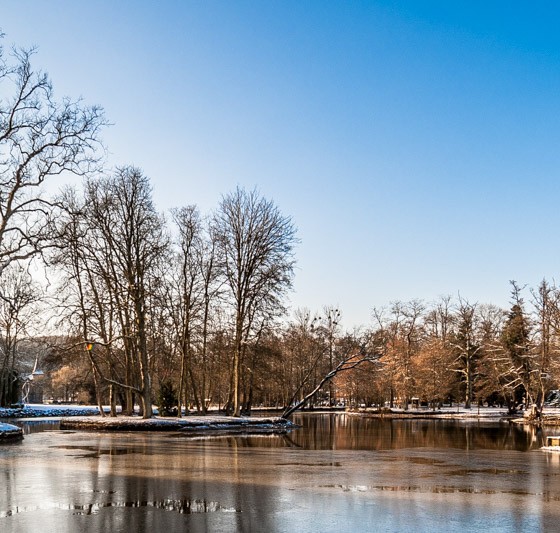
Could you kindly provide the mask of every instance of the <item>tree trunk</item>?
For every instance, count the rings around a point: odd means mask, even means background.
[[[92,368],[96,398],[99,411],[101,417],[105,417],[105,412],[103,406],[102,398],[102,394],[100,388],[100,382],[97,370],[92,363]]]
[[[114,388],[115,386],[112,384],[110,384],[110,416],[113,417],[117,417],[116,400],[116,396]]]
[[[181,400],[183,393],[184,386],[185,364],[185,355],[184,350],[181,356],[180,378],[178,392],[177,396],[178,402],[177,418],[182,418],[182,404]],[[189,408],[186,404],[186,410]]]
[[[233,411],[232,415],[235,417],[240,417],[240,398],[241,400],[240,392],[241,359],[242,339],[242,332],[241,313],[239,310],[236,322],[236,330],[235,347],[233,365]]]

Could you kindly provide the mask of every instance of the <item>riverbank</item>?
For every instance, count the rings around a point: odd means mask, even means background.
[[[279,434],[286,433],[299,426],[288,420],[280,417],[230,417],[214,415],[206,416],[190,416],[182,418],[164,418],[156,417],[149,419],[143,419],[139,417],[122,416],[116,417],[79,417],[63,418],[60,423],[60,429],[100,431],[178,431],[186,433],[192,436],[201,434],[210,435],[218,433],[239,434],[249,433],[254,434]]]
[[[377,418],[400,419],[439,419],[462,420],[487,420],[491,421],[502,420],[509,420],[513,418],[519,418],[519,414],[511,415],[506,408],[492,407],[473,407],[469,409],[462,406],[445,406],[434,410],[426,407],[404,409],[398,408],[384,408],[378,409],[370,408],[360,409],[356,411],[349,411],[348,414],[356,416],[364,416]]]
[[[398,419],[437,419],[473,421],[505,421],[520,424],[538,425],[548,427],[560,426],[560,408],[552,407],[545,407],[542,417],[538,420],[532,419],[528,416],[530,411],[519,412],[514,414],[509,413],[506,408],[490,407],[472,407],[470,410],[460,406],[443,407],[434,411],[426,408],[415,408],[407,410],[395,408],[391,409],[386,408],[382,409],[361,409],[357,411],[352,411],[347,414],[358,416],[363,416],[375,418]]]
[[[99,415],[99,411],[98,407],[92,406],[64,405],[28,404],[21,407],[9,408],[0,408],[0,419],[16,419],[27,418],[50,417],[85,416],[92,416]]]
[[[0,423],[0,442],[11,442],[19,440],[23,438],[23,430],[16,426],[10,424]]]
[[[292,422],[276,415],[279,411],[259,409],[258,416],[244,417],[227,417],[217,413],[212,413],[206,416],[189,415],[180,419],[159,417],[144,419],[138,416],[100,417],[98,408],[94,406],[54,405],[41,405],[33,404],[18,408],[8,409],[0,408],[0,419],[53,418],[61,418],[61,429],[104,431],[175,431],[187,433],[192,436],[223,434],[258,434],[287,433],[298,426]],[[485,407],[466,409],[460,406],[446,407],[435,410],[425,408],[401,409],[375,409],[369,408],[352,411],[331,410],[327,408],[301,411],[302,413],[323,414],[343,414],[351,416],[392,419],[439,419],[487,422],[503,420],[523,424],[532,423],[528,419],[509,414],[505,408]],[[541,422],[542,426],[560,426],[560,408],[546,408]],[[3,423],[0,427],[0,439],[13,440],[19,430],[16,426],[6,429]],[[267,412],[275,416],[266,416]]]
[[[144,419],[139,416],[100,417],[98,408],[94,406],[56,405],[43,405],[33,404],[18,408],[0,408],[0,419],[14,419],[60,418],[60,429],[100,431],[177,431],[187,433],[192,436],[222,434],[279,434],[286,433],[299,426],[292,422],[279,416],[229,417],[217,414],[210,414],[206,416],[189,415],[182,418],[168,417],[156,417],[149,419]],[[8,440],[15,436],[14,430],[21,431],[19,427],[9,424],[0,424],[0,438]]]
[[[517,417],[511,420],[513,423],[520,424],[528,424],[537,426],[556,427],[560,426],[560,413],[548,413],[545,411],[540,419],[534,418],[522,417],[524,418]]]

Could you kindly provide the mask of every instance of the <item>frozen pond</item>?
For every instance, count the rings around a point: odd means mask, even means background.
[[[194,441],[173,433],[95,433],[58,431],[53,423],[33,422],[21,444],[0,445],[0,531],[28,533],[32,531],[83,532],[234,531],[253,532],[462,531],[557,531],[560,518],[560,455],[539,451],[544,435],[507,424],[445,421],[366,419],[344,415],[300,415],[293,420],[305,426],[286,436],[262,437],[224,437]]]

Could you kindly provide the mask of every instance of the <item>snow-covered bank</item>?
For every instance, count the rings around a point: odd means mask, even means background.
[[[406,410],[398,408],[368,409],[348,413],[353,415],[385,418],[408,419],[419,419],[423,418],[432,419],[436,418],[441,419],[466,420],[470,419],[483,420],[490,420],[494,421],[511,417],[508,413],[507,409],[503,408],[474,407],[469,410],[461,406],[454,406],[452,407],[444,407],[434,410],[427,408],[413,408]]]
[[[190,416],[183,418],[158,418],[144,419],[137,417],[82,417],[62,418],[60,425],[60,429],[70,429],[104,431],[180,431],[191,434],[238,433],[285,433],[299,426],[290,421],[279,417],[262,418],[258,417],[252,418],[244,417],[240,418],[208,415],[210,416]]]
[[[99,417],[99,408],[94,406],[54,405],[31,404],[20,408],[0,408],[0,418],[15,419],[49,417],[61,418],[60,428],[103,431],[181,431],[191,435],[200,434],[207,435],[229,433],[247,433],[256,434],[285,433],[297,427],[293,422],[280,417],[245,417],[239,418],[216,415],[198,416],[190,415],[181,419],[168,417],[155,417],[151,419],[143,419],[138,416]]]
[[[436,410],[425,408],[414,408],[407,410],[395,408],[391,409],[385,408],[380,410],[374,409],[363,409],[357,412],[348,412],[348,414],[359,416],[366,416],[380,418],[403,419],[433,419],[491,421],[506,420],[512,422],[526,424],[533,423],[520,413],[514,415],[510,414],[506,408],[490,407],[479,407],[477,406],[467,409],[461,406],[454,406],[452,407],[443,407]],[[541,421],[542,425],[560,425],[560,409],[553,407],[545,407]]]
[[[80,416],[99,415],[99,410],[97,407],[73,406],[63,406],[36,404],[31,405],[27,404],[20,408],[0,408],[0,419],[7,419],[46,418],[76,416]],[[15,425],[0,423],[0,442],[12,441],[23,438],[23,430]]]
[[[548,413],[545,411],[540,419],[533,419],[528,417],[518,418],[513,419],[512,422],[519,424],[531,424],[533,425],[557,427],[560,426],[560,413]]]
[[[99,415],[99,410],[96,406],[56,405],[32,404],[27,404],[20,408],[0,408],[0,418],[25,418],[48,417],[90,416],[93,415]]]
[[[23,438],[23,433],[22,429],[16,426],[9,424],[0,423],[0,443],[8,441],[18,440]]]

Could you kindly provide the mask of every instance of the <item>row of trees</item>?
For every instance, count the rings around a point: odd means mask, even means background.
[[[413,397],[429,402],[434,406],[449,398],[464,400],[465,406],[469,408],[474,401],[505,404],[512,412],[521,404],[533,406],[535,416],[540,416],[547,392],[558,387],[560,376],[560,291],[544,279],[538,288],[529,290],[530,298],[529,306],[523,301],[521,288],[512,281],[512,302],[509,310],[504,310],[492,305],[479,305],[460,298],[455,303],[448,297],[428,306],[419,301],[393,303],[389,310],[378,310],[374,312],[377,324],[372,333],[381,355],[379,373],[376,383],[377,398],[392,405],[398,400],[406,409]]]
[[[254,192],[239,189],[224,198],[210,221],[203,221],[195,206],[173,211],[174,232],[154,207],[148,179],[137,168],[127,167],[108,173],[101,168],[99,132],[106,124],[102,109],[65,98],[56,100],[48,76],[30,66],[34,50],[0,48],[0,296],[7,309],[2,325],[2,356],[0,360],[0,403],[12,402],[17,386],[17,340],[29,324],[24,318],[36,302],[36,293],[29,279],[29,260],[42,256],[58,283],[55,302],[49,302],[59,316],[58,326],[87,351],[99,403],[103,400],[104,386],[108,384],[112,406],[118,391],[124,395],[125,411],[132,410],[135,394],[140,398],[145,416],[151,416],[154,371],[162,379],[177,375],[170,360],[180,359],[179,395],[186,394],[188,382],[201,409],[212,381],[205,353],[210,319],[218,311],[232,336],[227,409],[237,416],[240,412],[241,378],[248,345],[280,314],[282,296],[292,283],[295,229],[290,219],[283,216],[273,204]],[[84,177],[83,190],[69,189],[53,202],[44,195],[42,185],[59,174],[74,174]],[[204,366],[201,380],[195,380],[192,361],[197,328],[202,328]]]
[[[194,205],[172,211],[173,228],[169,228],[153,205],[149,181],[137,168],[120,168],[111,176],[85,179],[83,195],[69,188],[58,201],[61,211],[52,234],[58,236],[51,263],[58,273],[64,273],[59,294],[63,299],[60,327],[73,331],[79,345],[86,346],[99,403],[103,401],[103,384],[109,384],[111,405],[115,405],[117,390],[124,394],[124,412],[132,411],[135,394],[140,398],[145,416],[151,416],[153,394],[152,375],[158,375],[159,385],[170,382],[186,403],[194,402],[199,410],[204,411],[215,379],[215,370],[209,350],[209,341],[217,323],[227,337],[230,365],[220,370],[228,376],[226,411],[238,416],[241,409],[241,383],[248,368],[248,346],[259,339],[279,315],[282,295],[291,285],[293,269],[294,226],[274,205],[256,193],[238,189],[224,197],[212,217],[204,219]]]
[[[249,344],[263,332],[282,311],[282,295],[292,284],[295,229],[290,219],[283,216],[272,202],[240,188],[225,197],[211,219],[204,221],[194,206],[173,211],[174,230],[154,208],[149,181],[137,168],[125,167],[109,173],[101,168],[99,132],[106,124],[102,109],[65,98],[56,100],[47,74],[32,69],[31,60],[34,51],[14,48],[10,54],[0,47],[0,296],[7,309],[1,328],[0,404],[12,402],[17,388],[17,344],[29,324],[25,317],[37,300],[29,275],[29,260],[41,256],[56,281],[56,296],[48,306],[57,310],[59,328],[74,340],[64,350],[70,354],[81,347],[87,355],[98,402],[103,402],[106,387],[113,407],[119,394],[126,413],[132,410],[136,397],[140,399],[144,416],[151,417],[154,374],[161,381],[177,381],[179,397],[194,397],[197,406],[204,411],[214,379],[208,349],[211,321],[221,320],[228,335],[229,365],[225,372],[228,376],[227,411],[240,415],[241,383]],[[60,173],[83,176],[83,189],[68,188],[54,201],[47,200],[41,186]],[[196,376],[194,358],[199,356],[205,364]]]
[[[119,402],[126,414],[139,402],[144,416],[151,417],[154,400],[180,416],[182,405],[205,413],[211,403],[236,416],[256,404],[283,406],[289,411],[306,403],[402,405],[406,409],[413,401],[427,401],[434,407],[447,400],[503,402],[513,410],[519,403],[532,404],[539,415],[547,391],[558,385],[559,290],[545,281],[532,294],[528,310],[518,286],[513,282],[511,310],[445,298],[431,305],[415,300],[373,310],[374,324],[366,330],[342,332],[339,309],[327,306],[319,314],[300,309],[286,322],[283,301],[293,279],[296,232],[292,221],[258,193],[239,188],[223,197],[215,211],[204,217],[194,205],[173,210],[167,218],[154,207],[150,182],[137,167],[127,166],[108,172],[101,167],[99,133],[106,123],[101,108],[66,99],[55,100],[48,76],[31,68],[32,51],[14,49],[10,55],[0,50],[0,406],[14,402],[23,373],[21,339],[35,336],[48,317],[58,333],[44,342],[50,347],[43,361],[52,371],[51,386],[68,399],[91,394],[99,404],[110,403],[113,415]],[[69,187],[49,201],[42,191],[43,184],[59,174],[74,174],[82,177],[82,186]],[[30,261],[40,259],[50,279],[46,294],[30,266]]]
[[[490,405],[505,405],[514,413],[521,404],[533,406],[535,417],[540,415],[547,392],[558,387],[560,380],[560,290],[544,280],[537,289],[528,290],[528,304],[522,300],[520,287],[512,282],[512,303],[509,310],[447,297],[430,304],[421,301],[395,302],[388,308],[374,310],[374,322],[370,328],[346,333],[340,325],[340,310],[328,306],[318,313],[298,309],[290,320],[265,324],[254,331],[243,346],[240,378],[241,406],[247,410],[256,405],[291,408],[305,404],[358,406],[371,405],[408,408],[416,403],[425,403],[434,408],[451,401],[464,403],[467,407],[484,402]],[[173,319],[173,307],[169,305],[167,325],[150,335],[150,346],[155,346],[157,335],[161,333],[167,342],[154,349],[153,373],[160,384],[167,383],[182,391],[183,404],[204,413],[210,403],[223,407],[230,401],[233,352],[235,345],[233,314],[227,319],[217,291],[208,306],[202,302],[199,312],[193,312],[187,357],[182,349],[184,337],[176,327],[180,322]]]

